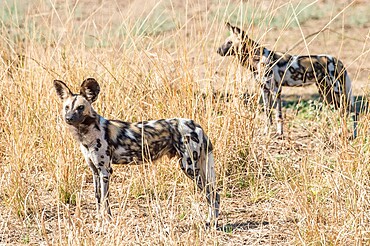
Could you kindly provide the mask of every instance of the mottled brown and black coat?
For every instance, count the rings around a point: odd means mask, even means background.
[[[199,188],[205,191],[207,200],[209,204],[209,215],[206,223],[217,222],[219,211],[220,198],[215,187],[216,178],[212,150],[212,145],[200,125],[189,119],[176,118],[147,121],[133,123],[116,120],[107,120],[95,112],[91,105],[97,98],[100,88],[95,79],[90,78],[83,81],[79,94],[72,93],[65,83],[58,80],[54,80],[54,86],[59,96],[63,101],[63,115],[66,123],[79,143],[83,154],[93,174],[98,211],[100,211],[100,204],[104,202],[107,213],[111,214],[108,199],[109,182],[112,169],[111,164],[140,164],[147,162],[154,161],[163,156],[176,157],[180,158],[180,167],[188,177],[194,180]]]
[[[337,109],[341,109],[342,113],[352,113],[354,124],[354,130],[353,137],[357,136],[357,122],[358,114],[356,111],[352,94],[352,85],[346,69],[341,61],[334,57],[326,54],[316,55],[292,55],[269,50],[248,37],[246,32],[228,23],[225,23],[232,33],[218,49],[216,52],[222,56],[236,56],[239,61],[243,66],[247,66],[253,73],[256,79],[261,82],[261,93],[263,98],[265,110],[269,123],[264,131],[268,131],[268,125],[272,123],[271,109],[273,102],[276,102],[277,111],[276,109],[277,130],[278,134],[283,134],[283,125],[281,99],[281,94],[282,86],[305,86],[315,83],[323,100],[327,103],[333,105]]]

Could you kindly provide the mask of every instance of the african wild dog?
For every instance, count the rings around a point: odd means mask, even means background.
[[[100,91],[99,85],[95,79],[89,78],[82,82],[79,95],[72,93],[65,83],[58,80],[54,80],[54,86],[58,95],[63,101],[63,116],[71,131],[80,144],[81,149],[87,163],[92,171],[98,212],[100,211],[100,204],[104,202],[104,210],[111,215],[108,199],[109,182],[112,171],[111,164],[140,164],[146,161],[155,160],[166,155],[170,157],[179,157],[181,168],[187,176],[195,181],[200,190],[205,190],[207,201],[209,205],[209,212],[207,220],[207,226],[212,220],[217,226],[217,219],[219,212],[220,197],[215,188],[216,183],[212,145],[202,128],[192,120],[179,118],[165,119],[132,123],[115,120],[108,120],[96,113],[91,104],[96,100]]]
[[[358,114],[356,111],[352,94],[351,81],[345,68],[342,62],[334,57],[329,55],[317,55],[303,56],[286,54],[269,50],[248,37],[247,33],[237,27],[233,26],[229,23],[225,23],[232,33],[218,49],[216,52],[222,56],[236,56],[240,63],[244,66],[248,66],[256,78],[261,81],[261,91],[263,99],[265,112],[269,121],[265,130],[268,131],[268,125],[272,123],[271,108],[274,101],[276,101],[276,109],[277,134],[283,134],[283,123],[281,99],[281,86],[304,86],[315,83],[324,102],[334,105],[335,109],[341,109],[341,114],[351,112],[354,124],[353,138],[357,137],[357,122]]]

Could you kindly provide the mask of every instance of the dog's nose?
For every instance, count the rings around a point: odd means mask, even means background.
[[[217,49],[217,53],[220,54],[221,54],[221,47],[220,47]]]
[[[72,116],[68,115],[65,117],[65,121],[68,123],[71,123],[72,121]]]

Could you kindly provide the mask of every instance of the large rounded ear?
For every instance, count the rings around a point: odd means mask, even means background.
[[[72,93],[65,83],[62,81],[58,80],[54,80],[54,88],[55,88],[58,95],[63,101],[72,95]]]
[[[229,22],[225,22],[226,27],[230,30],[232,29],[232,26]]]
[[[240,35],[242,33],[241,29],[235,26],[233,26],[228,22],[225,23],[228,29],[232,32],[237,35]]]
[[[94,102],[97,98],[100,91],[100,87],[97,81],[93,78],[89,78],[85,80],[84,80],[81,86],[80,90],[80,94],[86,98],[90,103]]]

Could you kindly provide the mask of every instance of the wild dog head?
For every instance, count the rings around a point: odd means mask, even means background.
[[[63,116],[66,123],[73,126],[77,126],[84,123],[90,119],[94,116],[94,112],[91,105],[97,98],[100,91],[100,87],[96,80],[92,78],[87,78],[89,79],[84,80],[81,86],[79,94],[75,94],[71,92],[71,91],[65,83],[59,80],[54,80],[54,86],[58,95],[63,101]]]
[[[257,46],[258,48],[258,44],[256,42],[249,38],[246,32],[235,26],[233,26],[229,23],[226,23],[227,28],[229,29],[231,33],[230,35],[220,47],[218,48],[217,53],[222,56],[239,56],[239,59],[240,57],[242,63],[246,62],[248,58],[248,57],[256,55],[258,51]]]
[[[243,38],[245,35],[243,31],[237,27],[233,26],[229,23],[227,21],[226,25],[228,29],[229,29],[231,33],[230,35],[220,47],[218,48],[217,53],[222,56],[225,56],[236,55],[239,51]]]

